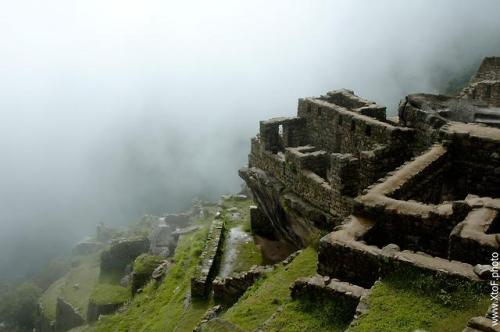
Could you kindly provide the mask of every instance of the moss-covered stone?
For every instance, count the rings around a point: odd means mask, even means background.
[[[161,257],[147,254],[141,254],[134,262],[132,277],[132,294],[136,294],[138,290],[144,286],[151,278],[153,271],[161,264],[163,260]]]

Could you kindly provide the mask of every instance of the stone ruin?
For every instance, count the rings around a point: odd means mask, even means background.
[[[378,279],[396,270],[415,269],[451,279],[462,279],[479,283],[488,276],[481,264],[489,264],[492,253],[500,248],[500,57],[490,57],[485,59],[467,87],[457,96],[415,94],[405,97],[400,104],[397,119],[387,117],[385,107],[359,97],[349,90],[332,91],[323,96],[299,99],[297,116],[260,121],[260,132],[252,139],[248,168],[240,169],[240,175],[251,189],[257,208],[251,211],[252,226],[259,235],[291,244],[297,248],[307,245],[314,233],[330,232],[319,241],[318,276],[307,280],[298,280],[293,287],[292,295],[308,290],[322,289],[327,293],[348,300],[354,315],[364,312],[362,298],[369,296],[369,290]]]

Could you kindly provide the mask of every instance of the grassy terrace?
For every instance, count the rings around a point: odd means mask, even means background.
[[[44,308],[44,314],[48,319],[55,320],[56,311],[56,303],[58,296],[64,299],[75,307],[79,309],[81,314],[86,317],[88,301],[91,293],[98,280],[99,274],[99,253],[77,256],[73,258],[72,267],[69,272],[54,283],[45,291],[40,300]]]
[[[343,331],[347,325],[346,319],[342,313],[342,309],[337,306],[332,300],[324,303],[311,303],[307,301],[292,301],[290,297],[290,286],[297,278],[314,275],[316,271],[317,256],[314,248],[307,248],[288,266],[282,266],[277,269],[251,287],[237,303],[222,315],[221,319],[236,325],[244,330],[251,331],[257,328],[261,328],[266,331]]]
[[[400,332],[420,330],[431,332],[449,332],[462,331],[465,327],[468,320],[474,316],[482,316],[486,313],[489,303],[489,298],[474,286],[466,283],[459,283],[451,284],[431,277],[427,275],[415,273],[399,273],[385,279],[375,285],[369,301],[370,305],[370,311],[358,321],[358,325],[348,331],[353,332]]]
[[[472,285],[464,283],[454,284],[414,272],[407,271],[389,277],[375,284],[370,300],[370,310],[349,332],[401,332],[421,329],[429,332],[461,331],[471,317],[486,314],[489,298]],[[339,304],[332,300],[309,299],[291,300],[289,287],[298,277],[311,276],[316,273],[317,256],[315,248],[308,247],[287,266],[280,266],[253,285],[238,302],[204,327],[203,331],[215,332],[228,331],[274,331],[301,332],[307,331],[328,332],[346,331],[351,319]],[[213,300],[190,300],[190,279],[196,269],[207,235],[209,223],[213,218],[216,207],[210,207],[208,216],[197,221],[202,227],[196,232],[182,236],[174,255],[174,262],[162,283],[158,284],[151,283],[117,314],[104,317],[87,331],[192,331],[209,308],[214,305]],[[248,210],[251,200],[224,200],[222,216],[229,228],[241,227],[246,231],[250,230]],[[251,265],[263,263],[260,252],[253,242],[238,243],[236,263],[233,267],[235,271],[247,270]],[[104,301],[111,297],[126,296],[124,291],[106,283],[114,283],[111,275],[98,284],[93,296]],[[143,260],[138,259],[136,268],[147,267],[149,261],[145,255]],[[240,213],[240,218],[232,218],[231,213]]]
[[[169,270],[163,282],[159,285],[149,283],[141,294],[137,295],[124,311],[103,318],[94,326],[86,330],[93,331],[192,331],[211,304],[210,302],[189,302],[190,279],[197,266],[207,233],[208,219],[199,221],[202,226],[197,232],[181,236],[174,257],[175,262]]]
[[[98,283],[91,294],[91,298],[94,303],[99,305],[117,303],[124,303],[129,299],[130,295],[130,290],[127,288],[118,285]]]

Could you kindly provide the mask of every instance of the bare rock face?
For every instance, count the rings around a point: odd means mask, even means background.
[[[66,331],[78,326],[85,324],[85,319],[81,315],[78,310],[68,303],[61,298],[58,297],[56,307],[56,318],[55,325],[56,331]]]
[[[238,172],[252,191],[257,207],[250,209],[252,229],[253,233],[271,240],[280,240],[292,245],[292,252],[307,245],[311,235],[316,233],[334,223],[332,216],[322,211],[301,199],[292,193],[286,192],[283,184],[262,170],[255,168],[243,168]]]

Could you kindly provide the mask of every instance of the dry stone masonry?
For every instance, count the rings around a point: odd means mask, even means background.
[[[195,273],[195,274],[191,280],[191,296],[196,297],[206,297],[211,288],[212,281],[215,276],[222,251],[224,231],[224,219],[217,218],[212,221],[205,247],[201,255],[200,262]]]
[[[299,99],[297,116],[260,121],[260,132],[252,139],[248,167],[240,170],[240,175],[251,190],[257,206],[251,210],[251,223],[256,234],[292,244],[297,247],[305,246],[317,230],[330,232],[318,243],[318,276],[297,281],[292,288],[292,296],[313,291],[342,299],[353,313],[361,313],[368,307],[359,299],[368,297],[370,289],[377,280],[395,271],[418,270],[451,280],[456,279],[484,285],[492,252],[500,249],[500,127],[500,76],[500,58],[486,58],[468,86],[457,96],[414,94],[405,97],[400,104],[396,121],[385,116],[385,107],[359,97],[349,90],[332,91],[323,96]],[[477,318],[469,323],[469,328],[479,326],[483,318]]]

